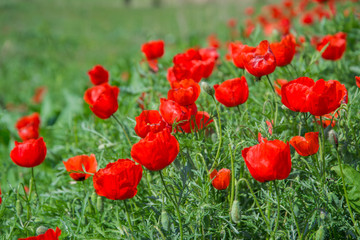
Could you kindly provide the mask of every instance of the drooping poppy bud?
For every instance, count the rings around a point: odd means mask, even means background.
[[[141,114],[137,117],[135,117],[136,123],[136,125],[134,129],[137,135],[142,138],[145,138],[146,136],[149,132],[153,132],[155,133],[161,131],[166,127],[166,123],[163,120],[158,110],[145,110],[141,112]]]
[[[88,74],[91,81],[94,85],[99,85],[105,83],[107,83],[109,80],[109,73],[103,66],[99,65],[95,65],[92,69],[88,71]]]
[[[280,67],[290,64],[295,54],[296,41],[295,40],[294,36],[290,34],[287,34],[280,42],[272,43],[271,42],[270,47],[276,59],[276,65]]]
[[[245,68],[249,73],[257,77],[261,77],[265,75],[267,75],[275,71],[276,65],[276,61],[275,56],[272,51],[269,43],[267,40],[263,40],[255,49],[255,51],[245,52],[241,53],[241,58]]]
[[[347,45],[346,38],[346,33],[340,32],[339,32],[334,35],[328,35],[322,38],[318,44],[317,42],[316,49],[321,52],[323,48],[329,43],[325,50],[322,54],[321,57],[327,60],[331,60],[335,61],[340,59],[343,55],[346,49],[346,43]]]
[[[36,139],[39,137],[39,133],[40,117],[38,113],[33,113],[32,115],[26,116],[23,117],[18,120],[15,126],[17,128],[19,136],[23,141],[31,139]]]
[[[76,181],[81,181],[85,180],[91,176],[90,174],[82,173],[74,173],[77,172],[84,172],[84,170],[88,173],[93,173],[94,175],[97,169],[97,162],[94,154],[89,155],[91,156],[83,155],[79,155],[68,159],[68,161],[63,161],[63,165],[64,164],[67,171],[70,172],[70,177]]]
[[[190,115],[187,108],[178,104],[178,103],[174,101],[161,98],[160,100],[160,104],[159,108],[161,115],[165,121],[166,122],[170,125],[172,125],[176,122],[181,122],[180,126],[182,124],[183,124],[190,119]]]
[[[20,238],[17,240],[58,240],[60,235],[61,235],[61,231],[57,226],[55,232],[53,229],[49,229],[43,234],[37,236],[25,238]]]
[[[281,102],[288,108],[293,111],[298,112],[308,112],[309,108],[307,104],[306,103],[307,97],[310,91],[311,91],[311,87],[315,84],[313,79],[306,77],[301,77],[299,78],[291,81],[282,86],[281,91]]]
[[[185,79],[178,82],[174,82],[171,89],[168,92],[168,99],[176,102],[182,106],[186,106],[195,103],[200,94],[200,85],[191,79]]]
[[[298,154],[302,156],[309,156],[317,153],[317,152],[319,148],[319,139],[318,137],[319,133],[317,132],[307,132],[309,133],[305,133],[305,137],[297,136],[293,137],[290,141],[290,143],[295,149]]]
[[[262,142],[254,146],[246,148],[242,150],[242,155],[248,168],[250,173],[254,179],[260,182],[264,182],[268,181],[285,179],[289,176],[291,169],[291,161],[290,148],[289,143],[285,143],[279,140],[269,141],[265,139],[262,139]]]
[[[224,168],[219,171],[218,172],[215,168],[210,174],[210,176],[211,182],[214,188],[215,188],[218,190],[223,190],[227,188],[229,186],[230,182],[230,178],[231,172],[229,169]]]
[[[143,170],[141,165],[137,165],[132,161],[128,159],[118,159],[117,161],[112,163],[108,163],[106,167],[97,171],[93,177],[93,183],[96,193],[101,196],[114,200],[123,200],[127,199],[132,198],[137,194],[137,187],[142,177]]]
[[[179,144],[175,137],[171,134],[169,130],[165,129],[163,131],[156,133],[150,132],[146,137],[142,139],[137,143],[132,146],[131,153],[132,158],[138,163],[144,166],[149,170],[153,171],[157,171],[161,170],[171,164],[175,159],[179,152]]]
[[[241,78],[238,78],[227,80],[220,84],[221,85],[217,84],[214,85],[215,93],[215,97],[219,102],[227,107],[234,107],[244,103],[247,101],[249,95],[249,91],[246,79],[243,75]]]
[[[88,103],[91,110],[96,116],[102,119],[106,119],[116,112],[118,108],[118,103],[117,99],[119,92],[119,88],[115,86],[111,86],[107,83],[95,86],[85,91],[84,98],[85,102]]]
[[[27,140],[21,143],[16,141],[15,142],[15,146],[12,150],[10,154],[10,156],[13,162],[18,166],[31,168],[39,165],[44,161],[46,154],[47,151],[45,142],[44,142],[42,137],[38,138],[40,139],[33,139]]]
[[[205,92],[211,96],[214,96],[215,92],[215,89],[214,91],[213,87],[210,86],[210,84],[204,81],[203,81],[200,83],[202,88]]]
[[[164,53],[164,41],[162,40],[158,40],[154,41],[150,41],[146,43],[143,44],[141,50],[145,55],[147,59],[148,60],[152,60],[157,59],[162,57]]]

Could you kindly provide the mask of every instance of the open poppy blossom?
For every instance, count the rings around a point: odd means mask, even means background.
[[[142,45],[141,51],[143,52],[146,57],[148,63],[150,68],[155,72],[158,72],[157,59],[162,57],[164,53],[164,41],[162,40],[158,40],[156,41],[150,41]]]
[[[211,123],[214,121],[211,118],[210,120],[210,116],[207,112],[199,111],[195,113],[195,120],[193,117],[185,124],[181,126],[181,129],[185,132],[187,133],[196,132],[206,127]],[[195,125],[194,123],[195,121]]]
[[[346,43],[347,45],[346,38],[346,33],[340,32],[337,33],[333,35],[328,35],[324,37],[317,43],[316,48],[318,51],[322,51],[323,48],[329,43],[325,50],[322,54],[321,57],[327,60],[331,60],[335,61],[340,59],[343,55],[346,49]]]
[[[289,34],[282,38],[281,42],[272,43],[271,42],[270,47],[276,59],[276,65],[280,67],[290,64],[295,54],[296,41],[295,40],[294,36],[290,34]]]
[[[289,175],[291,170],[291,161],[290,148],[289,143],[285,143],[279,140],[275,140],[269,141],[264,138],[262,138],[260,143],[251,147],[246,148],[242,150],[242,155],[248,168],[250,173],[254,179],[260,182],[264,182],[269,181],[286,179]]]
[[[18,120],[15,126],[17,128],[19,136],[23,141],[31,139],[36,139],[39,137],[39,133],[40,117],[38,113],[33,113],[32,115],[26,116],[23,117]]]
[[[166,126],[166,124],[160,114],[159,111],[155,110],[143,110],[139,116],[135,117],[136,123],[136,125],[134,129],[137,135],[142,138],[145,138],[146,136],[149,132],[153,132],[155,133],[163,130]]]
[[[359,87],[360,89],[360,76],[355,76],[355,79],[357,87]]]
[[[247,101],[249,95],[249,91],[247,82],[245,77],[243,76],[240,78],[238,78],[227,80],[220,84],[221,85],[217,84],[214,85],[215,93],[215,98],[222,104],[227,107],[234,107],[244,103]]]
[[[156,133],[151,132],[144,138],[132,146],[131,153],[132,158],[138,163],[144,166],[149,170],[153,171],[157,171],[161,170],[171,164],[176,158],[179,152],[179,144],[176,138],[172,135],[168,129],[165,129],[161,131]]]
[[[109,80],[109,73],[103,66],[99,65],[95,65],[92,69],[88,71],[88,74],[91,81],[94,85],[99,85],[105,83],[107,83]]]
[[[106,167],[97,171],[93,177],[93,183],[96,193],[101,196],[114,200],[123,200],[127,199],[132,198],[137,194],[137,187],[142,177],[143,170],[141,166],[136,164],[132,161],[128,159],[118,159],[117,161],[112,163],[108,163]]]
[[[20,238],[17,240],[58,240],[60,235],[61,235],[61,231],[57,226],[55,232],[53,229],[49,229],[43,234],[37,236],[24,238]]]
[[[91,176],[91,174],[81,173],[74,173],[74,171],[77,172],[84,172],[84,170],[88,173],[93,173],[94,175],[97,169],[97,162],[94,154],[89,155],[91,156],[83,155],[79,155],[68,159],[68,161],[63,161],[63,165],[64,164],[67,171],[70,172],[70,177],[76,181],[81,181],[85,180]]]
[[[308,112],[309,108],[307,104],[306,103],[307,97],[309,93],[311,90],[311,88],[314,84],[314,80],[310,78],[306,77],[301,77],[299,78],[291,81],[285,84],[281,87],[281,102],[288,108],[293,111],[298,112]]]
[[[254,51],[255,49],[256,48],[252,47],[239,43],[241,42],[238,42],[234,43],[230,43],[230,50],[232,59],[235,66],[242,69],[245,69],[241,56],[241,53],[244,52]]]
[[[168,92],[168,99],[176,102],[182,106],[185,106],[193,104],[198,99],[201,90],[199,84],[191,79],[185,79],[178,82],[174,82],[171,89]]]
[[[317,153],[317,152],[319,148],[319,139],[318,137],[319,133],[317,132],[309,132],[305,134],[305,137],[297,136],[293,137],[290,141],[290,143],[295,149],[298,154],[302,156],[309,156]]]
[[[230,178],[231,172],[229,169],[224,168],[218,171],[215,168],[210,174],[210,176],[211,182],[214,188],[215,188],[218,190],[224,190],[229,186],[230,182]]]
[[[98,117],[102,119],[107,119],[117,111],[118,107],[118,103],[117,99],[119,92],[119,88],[115,86],[111,86],[107,83],[103,83],[103,84],[95,86],[85,91],[84,98],[85,102],[88,104],[92,112]]]
[[[269,43],[267,40],[263,40],[255,49],[251,49],[249,52],[243,51],[241,54],[241,58],[245,68],[249,73],[259,78],[260,77],[270,74],[275,71],[276,65],[276,61],[275,56],[272,51]]]
[[[160,100],[160,104],[159,108],[162,118],[163,116],[164,121],[168,123],[169,125],[173,125],[176,122],[182,124],[184,124],[184,122],[189,120],[191,115],[190,116],[189,110],[185,107],[180,105],[176,102],[172,100],[166,100],[168,99],[161,98]]]
[[[27,140],[21,143],[16,141],[15,142],[15,146],[10,153],[10,156],[13,162],[17,165],[23,167],[31,168],[39,165],[44,161],[47,151],[45,142],[44,142],[42,137],[39,137],[41,138]]]

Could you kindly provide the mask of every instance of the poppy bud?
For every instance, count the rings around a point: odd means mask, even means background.
[[[211,96],[214,96],[215,92],[214,88],[209,85],[210,84],[204,81],[203,81],[200,83],[202,88],[205,92]]]
[[[161,220],[162,226],[167,232],[169,229],[170,223],[168,215],[164,208],[164,206],[161,213]]]
[[[95,191],[94,191],[91,196],[91,202],[93,205],[94,207],[97,203],[97,195]]]
[[[101,212],[103,211],[103,206],[104,208],[102,197],[101,196],[97,196],[96,206],[98,211]]]
[[[324,240],[325,238],[326,233],[323,225],[321,225],[319,229],[317,231],[315,236],[315,240]]]
[[[240,207],[238,199],[237,201],[236,199],[233,203],[231,211],[231,217],[233,221],[233,222],[238,223],[240,222]]]
[[[36,230],[36,235],[38,235],[45,234],[48,229],[47,227],[43,226],[39,226]]]
[[[16,212],[19,217],[23,212],[23,208],[20,200],[18,199],[16,202]]]
[[[336,131],[335,131],[332,129],[328,131],[327,138],[330,143],[337,149],[338,147],[338,139]]]

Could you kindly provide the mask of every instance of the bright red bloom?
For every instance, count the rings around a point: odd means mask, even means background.
[[[307,12],[309,13],[305,13],[301,18],[301,23],[304,25],[311,25],[315,22],[314,21],[313,13]]]
[[[38,138],[40,139],[33,139],[27,140],[21,143],[16,141],[15,142],[15,146],[12,150],[10,154],[10,156],[13,162],[18,166],[31,168],[39,165],[44,161],[47,151],[45,142],[44,142],[42,137]]]
[[[220,84],[221,85],[217,84],[214,85],[215,93],[215,97],[219,102],[227,107],[234,107],[244,103],[248,100],[249,91],[246,79],[243,75],[241,78],[238,78],[227,80]]]
[[[331,113],[337,109],[343,103],[348,103],[348,96],[347,91],[344,85],[339,82],[335,80],[330,80],[326,82],[322,79],[319,79],[314,85],[308,95],[306,99],[306,103],[311,114],[316,116],[320,116]]]
[[[319,143],[318,132],[309,132],[305,134],[305,137],[297,136],[293,137],[290,141],[290,143],[295,149],[298,154],[302,156],[307,156],[311,155],[316,154],[319,148]]]
[[[314,84],[314,80],[310,78],[306,77],[301,77],[299,78],[291,81],[282,86],[281,91],[281,102],[292,111],[301,112],[308,112],[309,108],[307,104],[306,105],[306,100],[308,95],[311,90],[311,88]]]
[[[38,113],[33,113],[33,114],[26,116],[23,117],[18,120],[15,126],[17,128],[19,136],[23,141],[31,139],[36,139],[39,137],[39,133],[40,117]]]
[[[187,133],[196,132],[204,128],[214,121],[211,118],[210,120],[210,116],[207,112],[199,111],[195,113],[195,125],[194,123],[194,119],[192,118],[185,124],[181,126],[181,129],[185,132]]]
[[[278,79],[274,81],[274,87],[276,92],[280,97],[281,95],[281,90],[282,86],[286,84],[287,82],[288,84],[288,81],[284,79]]]
[[[322,54],[322,58],[326,59],[327,60],[334,60],[332,61],[338,60],[342,57],[346,49],[346,33],[340,32],[339,32],[334,35],[328,35],[322,38],[320,42],[316,45],[316,50],[320,51],[329,43],[328,47],[325,50]]]
[[[359,87],[360,89],[360,76],[355,76],[355,79],[357,87]]]
[[[156,133],[150,132],[146,137],[142,139],[137,143],[133,145],[131,151],[131,155],[134,160],[140,164],[144,166],[149,170],[153,171],[157,171],[161,170],[171,164],[176,158],[179,152],[179,144],[175,137],[171,134],[169,130],[165,129],[163,131]]]
[[[166,127],[166,123],[163,120],[158,110],[145,110],[141,112],[141,114],[137,117],[135,117],[136,123],[136,125],[134,129],[137,135],[142,138],[145,138],[149,132],[153,132],[155,133],[161,131]]]
[[[282,42],[272,43],[271,42],[270,47],[276,59],[276,65],[281,67],[290,64],[295,54],[295,50],[296,44],[294,36],[290,34],[288,34],[280,41]]]
[[[242,155],[249,170],[252,177],[256,180],[260,182],[272,181],[277,179],[280,180],[285,179],[289,176],[291,169],[291,161],[290,148],[289,143],[285,143],[279,140],[269,141],[265,139],[262,139],[262,142],[256,145],[242,150]]]
[[[113,163],[108,163],[106,167],[97,171],[93,177],[93,183],[96,193],[101,196],[114,200],[123,200],[127,199],[132,198],[137,194],[137,187],[142,177],[143,170],[141,165],[137,165],[132,161],[128,159],[119,159]]]
[[[273,53],[267,40],[263,40],[255,49],[255,51],[247,52],[243,52],[241,55],[242,60],[245,68],[249,73],[257,77],[259,77],[270,74],[271,73],[275,71],[276,65],[275,55]]]
[[[239,42],[240,43],[230,43],[231,56],[234,64],[237,67],[243,69],[245,68],[241,57],[241,53],[246,52],[255,51],[255,49],[256,48],[245,45],[244,45]]]
[[[230,178],[231,172],[229,169],[224,168],[219,171],[218,172],[215,168],[210,174],[210,176],[211,182],[214,188],[215,188],[218,190],[224,190],[229,186],[230,182]]]
[[[94,175],[97,169],[97,162],[94,154],[89,155],[91,156],[84,155],[80,155],[70,158],[69,158],[67,162],[63,161],[63,165],[64,164],[67,171],[70,172],[70,177],[76,181],[81,181],[85,180],[91,176],[91,174],[81,173],[73,173],[76,172],[84,172],[84,170],[88,173],[93,173]]]
[[[168,100],[164,98],[160,98],[160,105],[159,107],[160,113],[164,120],[166,122],[170,125],[172,125],[176,122],[180,122],[189,120],[190,116],[188,109],[185,107],[180,105],[176,102],[172,100]]]
[[[168,99],[176,102],[182,106],[185,106],[193,104],[196,101],[200,94],[201,89],[198,83],[190,79],[185,79],[178,82],[174,82],[171,89],[168,92]]]
[[[99,85],[105,83],[107,83],[109,80],[109,73],[104,67],[100,65],[97,65],[92,68],[92,69],[88,71],[88,74],[92,83],[95,85]]]
[[[141,51],[144,53],[148,61],[149,60],[154,60],[162,57],[164,53],[164,41],[162,40],[159,40],[155,41],[150,41],[142,45]]]
[[[60,235],[61,235],[61,231],[57,226],[55,232],[53,229],[49,229],[43,234],[37,236],[25,238],[20,238],[17,240],[58,240]]]
[[[96,116],[102,119],[106,119],[116,112],[118,108],[118,103],[117,99],[119,92],[119,88],[115,86],[111,86],[107,83],[95,86],[85,91],[84,98],[85,102],[88,103],[91,110]]]

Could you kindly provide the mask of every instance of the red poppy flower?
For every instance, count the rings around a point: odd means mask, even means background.
[[[0,205],[2,202],[1,193],[2,195],[1,191],[1,187],[0,189]]]
[[[301,18],[301,23],[304,25],[312,25],[314,22],[314,18],[313,13],[307,12],[309,13],[305,13]]]
[[[210,174],[210,176],[211,182],[214,188],[215,188],[218,190],[224,190],[229,186],[230,182],[230,178],[231,172],[229,169],[224,168],[219,171],[218,172],[215,168]]]
[[[61,231],[57,226],[55,232],[53,229],[49,229],[43,234],[37,236],[25,238],[20,238],[17,240],[58,240],[60,235],[61,235]]]
[[[217,34],[212,34],[210,35],[209,35],[207,39],[208,43],[209,46],[215,48],[219,48],[221,44],[219,40],[216,35]]]
[[[168,99],[174,101],[183,106],[191,105],[192,104],[196,101],[200,94],[200,85],[191,79],[185,79],[178,82],[174,82],[171,89],[168,92]]]
[[[210,116],[207,112],[199,111],[195,113],[195,119],[194,119],[192,118],[185,124],[181,126],[181,129],[185,132],[187,133],[196,132],[204,128],[214,121],[211,118],[210,120]],[[194,125],[194,120],[195,120],[195,124]]]
[[[283,66],[290,64],[295,54],[295,50],[296,44],[294,36],[290,34],[287,34],[281,41],[281,42],[272,43],[271,42],[270,47],[276,59],[276,65],[280,67]]]
[[[329,43],[329,44],[325,50],[322,54],[322,58],[326,59],[327,60],[334,60],[332,61],[338,60],[342,57],[346,49],[346,33],[340,32],[333,35],[328,35],[322,38],[321,41],[317,44],[316,49],[321,52],[323,48]]]
[[[108,163],[106,167],[97,171],[93,177],[93,183],[96,193],[101,196],[114,200],[123,200],[127,199],[132,198],[137,194],[137,187],[142,177],[143,170],[141,165],[137,165],[132,161],[128,159],[118,159],[117,161],[112,163]]]
[[[144,53],[147,59],[148,60],[152,60],[157,59],[162,57],[164,53],[164,41],[162,40],[158,40],[156,41],[150,41],[142,45],[141,51]]]
[[[355,76],[355,79],[357,87],[359,87],[360,89],[360,76]]]
[[[326,82],[322,79],[319,79],[314,85],[311,89],[306,99],[306,103],[311,114],[316,116],[320,116],[331,113],[337,109],[343,103],[348,103],[348,98],[347,91],[344,85],[335,80],[330,80]]]
[[[142,138],[145,138],[146,136],[149,132],[153,132],[155,133],[161,131],[166,127],[166,123],[163,120],[160,114],[157,110],[145,110],[141,112],[141,114],[137,117],[135,117],[136,123],[136,125],[134,129],[137,135]]]
[[[95,85],[99,85],[105,83],[107,83],[109,80],[109,73],[104,67],[100,65],[97,65],[92,68],[92,69],[88,71],[88,74],[92,83]]]
[[[37,104],[41,103],[43,99],[45,94],[47,91],[47,87],[43,86],[41,86],[37,88],[36,87],[34,95],[32,99],[32,101],[36,104]]]
[[[227,80],[220,84],[221,85],[217,84],[214,85],[215,93],[215,98],[221,103],[227,107],[232,107],[237,106],[246,102],[248,98],[249,92],[248,86],[246,80],[247,79],[243,76],[240,78],[238,78]]]
[[[78,172],[84,172],[84,169],[87,173],[91,173],[95,174],[97,167],[97,162],[94,154],[89,155],[91,156],[84,155],[80,155],[70,158],[69,158],[67,162],[63,161],[63,165],[64,164],[66,169],[70,174],[70,177],[76,181],[81,181],[85,180],[91,176],[91,174],[81,173],[71,173],[75,171]]]
[[[301,112],[308,112],[309,108],[307,104],[306,105],[306,100],[308,95],[311,90],[311,88],[314,84],[314,80],[310,78],[306,77],[301,77],[299,78],[291,81],[282,86],[281,91],[281,102],[292,111]]]
[[[141,139],[138,143],[134,144],[131,150],[131,155],[134,160],[140,164],[144,166],[149,170],[153,171],[157,171],[161,170],[171,164],[175,159],[179,152],[179,144],[175,137],[171,134],[169,130],[165,129],[163,131],[156,133],[150,132],[145,138]]]
[[[290,143],[295,149],[298,154],[302,156],[309,156],[317,153],[319,146],[318,132],[309,132],[305,134],[305,137],[297,136],[293,137],[290,141]]]
[[[32,115],[26,116],[23,117],[18,120],[15,126],[17,128],[19,136],[23,141],[31,139],[36,139],[39,137],[39,133],[40,117],[38,113],[33,113]]]
[[[278,80],[274,81],[274,85],[276,93],[280,96],[281,96],[281,90],[282,86],[286,84],[287,82],[288,84],[288,81],[284,79],[276,79]]]
[[[242,150],[242,155],[249,170],[253,178],[258,181],[261,182],[276,180],[276,179],[281,180],[286,178],[289,176],[291,169],[291,161],[290,148],[289,143],[285,143],[279,140],[269,141],[265,139],[262,139],[262,142],[256,145]]]
[[[240,42],[238,43],[230,43],[231,56],[234,64],[237,67],[243,69],[245,68],[243,62],[242,63],[241,53],[246,52],[255,51],[255,48],[242,44]]]
[[[256,48],[255,51],[247,52],[243,52],[241,55],[242,60],[245,68],[249,73],[257,77],[259,77],[270,74],[271,73],[275,71],[276,65],[275,55],[273,53],[267,40],[263,40]]]
[[[96,116],[102,119],[106,119],[116,112],[118,108],[118,103],[117,99],[119,92],[119,88],[115,86],[111,86],[107,83],[103,83],[105,84],[98,85],[91,88],[86,91],[84,97],[85,102],[88,103],[91,110]]]
[[[190,115],[188,109],[185,107],[180,105],[176,102],[172,100],[168,100],[163,98],[160,99],[160,104],[159,108],[162,118],[163,116],[164,121],[168,123],[169,125],[173,125],[176,122],[181,122],[180,124],[190,119]]]
[[[10,156],[13,162],[18,166],[31,168],[39,165],[44,161],[47,151],[45,142],[44,142],[42,137],[38,138],[40,139],[33,139],[27,140],[21,143],[16,141],[15,142],[15,146],[12,150],[10,154]]]

